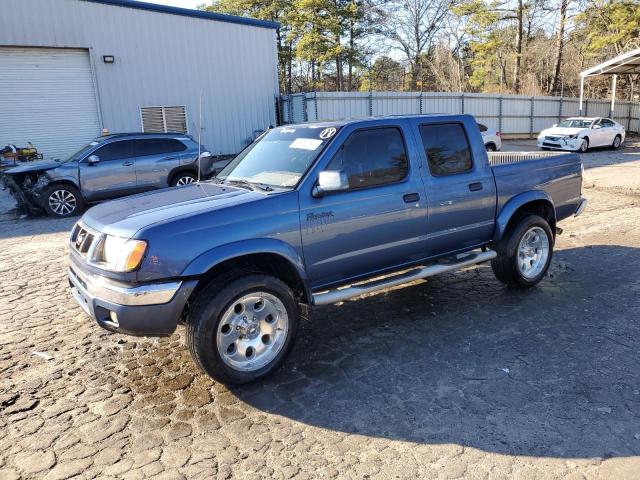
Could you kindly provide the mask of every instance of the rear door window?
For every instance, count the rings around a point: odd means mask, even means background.
[[[180,141],[173,139],[143,139],[141,140],[137,140],[136,145],[136,156],[142,156],[157,155],[173,153],[184,151],[187,147]]]
[[[351,190],[394,183],[404,179],[408,171],[408,159],[402,135],[399,129],[395,127],[360,130],[352,133],[332,159],[328,170],[341,170],[346,172]]]
[[[122,141],[117,141],[104,145],[94,152],[99,158],[102,161],[120,160],[134,157],[134,150],[133,146],[134,142],[129,140]]]
[[[420,125],[420,132],[430,171],[433,176],[444,176],[468,172],[472,169],[472,156],[468,140],[462,124],[456,123],[446,123],[440,124]]]

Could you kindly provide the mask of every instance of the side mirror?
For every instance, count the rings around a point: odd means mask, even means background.
[[[349,189],[349,182],[346,173],[342,171],[337,171],[328,170],[320,172],[317,183],[313,190],[312,195],[315,197],[321,197],[328,193],[347,190]]]
[[[95,155],[90,155],[87,160],[88,165],[94,165],[100,162],[100,157],[94,154]]]
[[[558,125],[559,124],[554,124],[553,123],[552,128],[556,128]]]
[[[591,129],[598,129],[602,128],[601,125],[595,125],[591,127],[593,128]]]
[[[204,159],[207,158],[211,158],[213,156],[210,151],[208,151],[201,152],[200,157],[200,158]]]

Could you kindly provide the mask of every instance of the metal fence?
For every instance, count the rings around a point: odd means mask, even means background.
[[[474,115],[478,121],[507,135],[521,136],[531,136],[567,117],[579,115],[579,98],[556,97],[459,93],[414,92],[312,92],[281,96],[280,101],[280,114],[284,123],[299,123],[313,121],[338,120],[373,116],[439,113],[460,114],[464,113]],[[613,118],[632,132],[640,132],[640,105],[634,102],[617,101]],[[585,99],[584,104],[584,116],[610,117],[610,102],[606,100]]]

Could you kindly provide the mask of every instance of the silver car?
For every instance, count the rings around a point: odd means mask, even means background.
[[[43,210],[54,217],[69,217],[80,213],[86,204],[167,187],[184,185],[194,182],[198,177],[207,178],[213,174],[213,157],[190,136],[178,133],[168,134],[142,134],[114,134],[101,137],[83,147],[67,159],[27,163],[4,172],[4,182],[10,189],[20,208],[32,213]]]

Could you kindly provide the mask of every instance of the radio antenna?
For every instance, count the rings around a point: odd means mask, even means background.
[[[198,176],[197,181],[200,182],[201,178],[201,147],[202,125],[202,109],[203,91],[201,88],[199,99],[199,111],[198,134]]]

